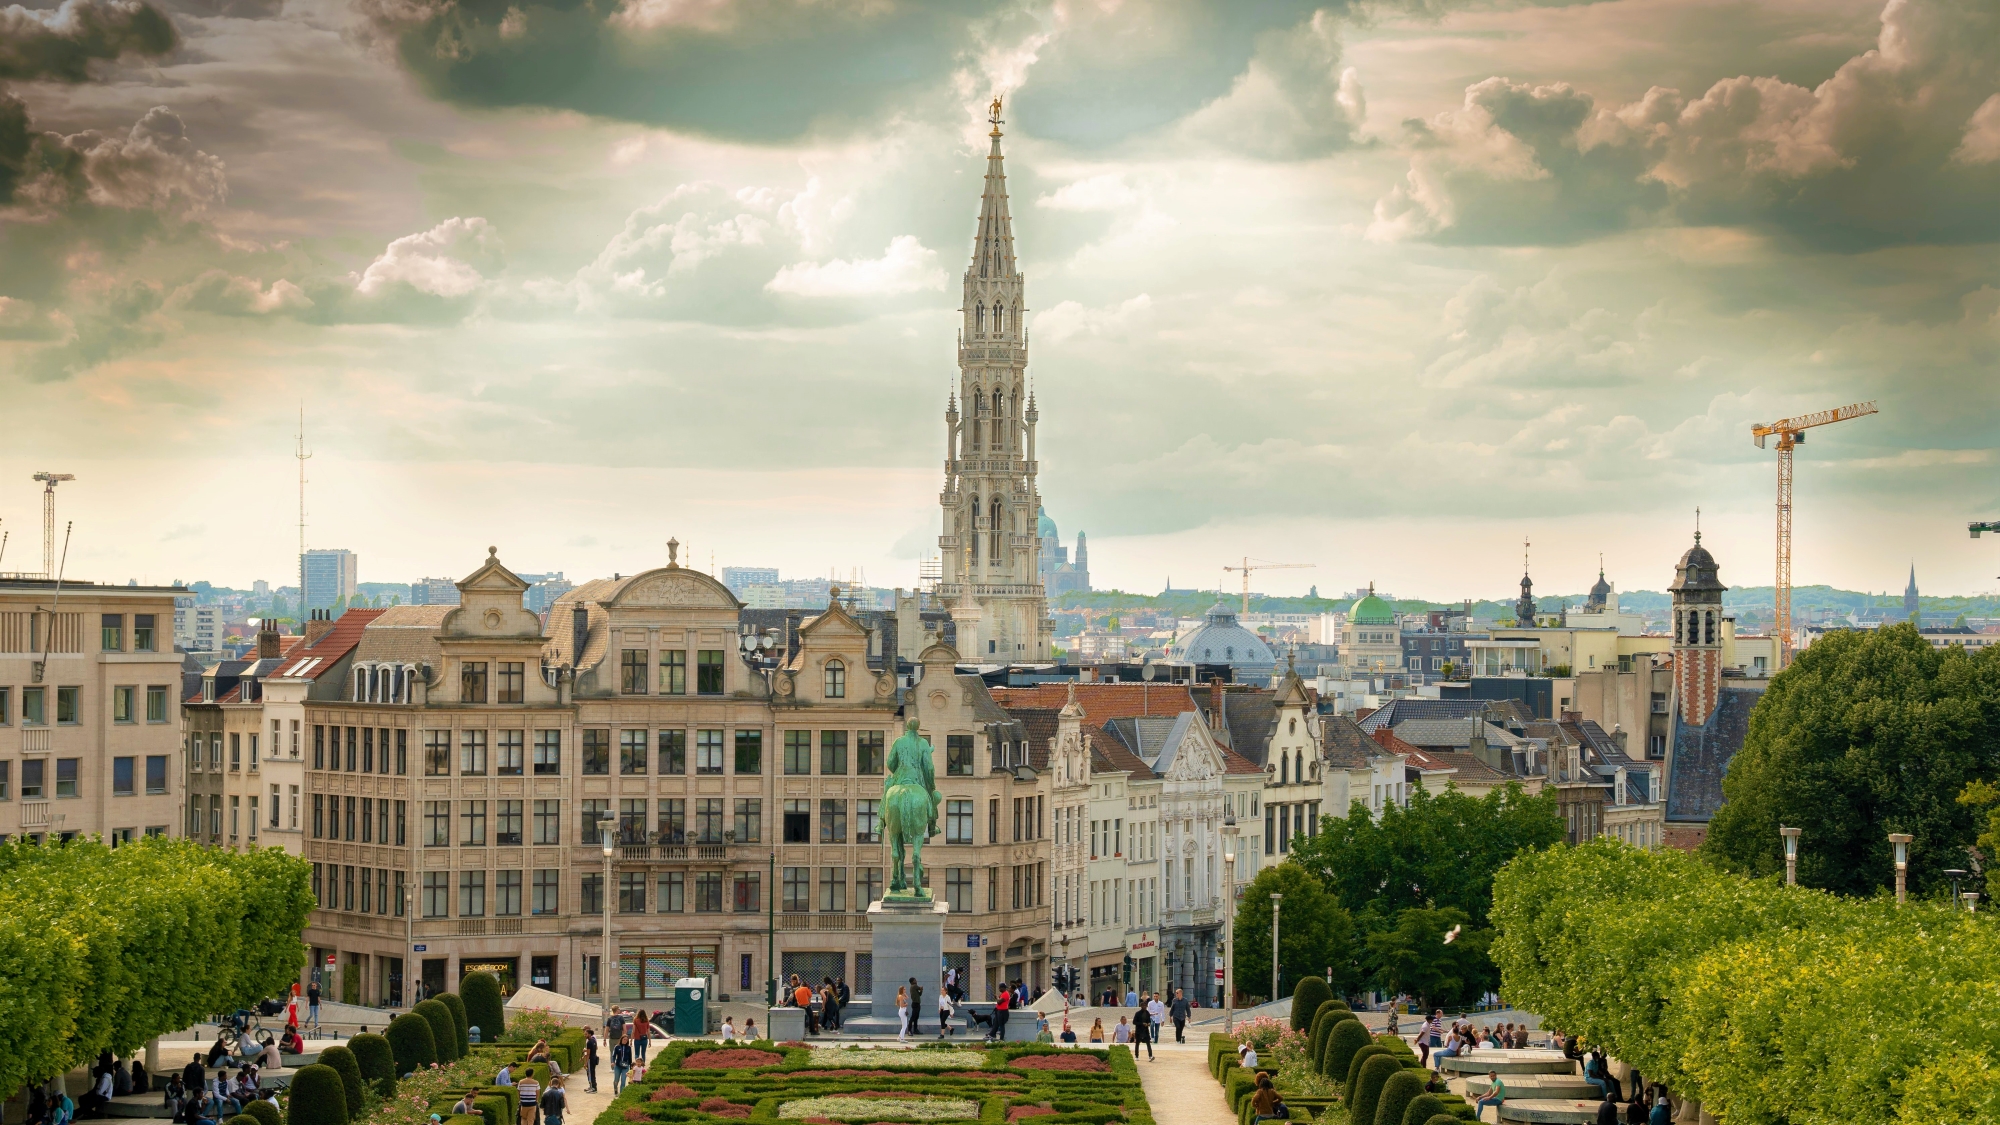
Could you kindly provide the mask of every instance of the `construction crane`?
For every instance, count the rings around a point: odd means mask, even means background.
[[[1250,578],[1251,573],[1257,570],[1311,568],[1317,564],[1290,564],[1255,561],[1245,556],[1240,566],[1226,566],[1222,568],[1227,572],[1242,572],[1241,614],[1247,616]]]
[[[1968,525],[1970,537],[1975,539],[1979,538],[1982,532],[1991,531],[2000,532],[2000,521],[1990,521],[1986,522],[1973,522]]]
[[[1776,436],[1778,459],[1776,554],[1776,578],[1774,592],[1775,628],[1778,644],[1777,656],[1780,667],[1788,665],[1791,651],[1793,447],[1805,440],[1804,430],[1877,413],[1876,404],[1871,401],[1781,420],[1768,424],[1753,424],[1753,441],[1759,449],[1766,448],[1767,438]]]
[[[33,475],[32,480],[45,483],[44,496],[44,564],[43,573],[45,577],[53,577],[55,573],[55,548],[53,539],[55,518],[55,491],[58,483],[75,479],[74,474],[41,472]]]

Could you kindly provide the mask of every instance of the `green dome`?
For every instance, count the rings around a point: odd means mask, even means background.
[[[1045,509],[1038,507],[1037,530],[1038,538],[1045,539],[1058,538],[1057,526],[1051,517],[1047,515]]]
[[[1349,621],[1359,625],[1382,626],[1395,624],[1395,617],[1393,609],[1388,603],[1373,594],[1372,589],[1369,594],[1354,602],[1348,612]]]

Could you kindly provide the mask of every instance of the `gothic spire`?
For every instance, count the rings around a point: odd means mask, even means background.
[[[991,148],[989,152],[976,240],[968,273],[969,278],[1007,278],[1015,275],[1015,262],[1001,145],[1001,99],[996,95],[989,110]]]

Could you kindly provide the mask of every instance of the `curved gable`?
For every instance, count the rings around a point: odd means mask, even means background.
[[[669,566],[633,576],[606,604],[609,609],[660,608],[665,609],[710,608],[737,612],[742,606],[724,585],[710,576],[678,566]]]

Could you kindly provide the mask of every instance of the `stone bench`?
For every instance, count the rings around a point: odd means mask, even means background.
[[[1567,1125],[1594,1125],[1599,1103],[1591,1100],[1547,1099],[1508,1099],[1498,1107],[1500,1122],[1563,1123]]]
[[[1526,1049],[1478,1048],[1469,1054],[1437,1058],[1434,1052],[1432,1058],[1440,1070],[1459,1075],[1483,1075],[1489,1071],[1504,1075],[1529,1074],[1569,1075],[1577,1073],[1576,1062],[1553,1050]]]
[[[1544,1100],[1565,1100],[1596,1099],[1599,1095],[1598,1089],[1579,1076],[1550,1074],[1506,1075],[1503,1080],[1509,1097]],[[1464,1081],[1468,1098],[1475,1099],[1488,1093],[1490,1084],[1484,1072],[1466,1077]]]

